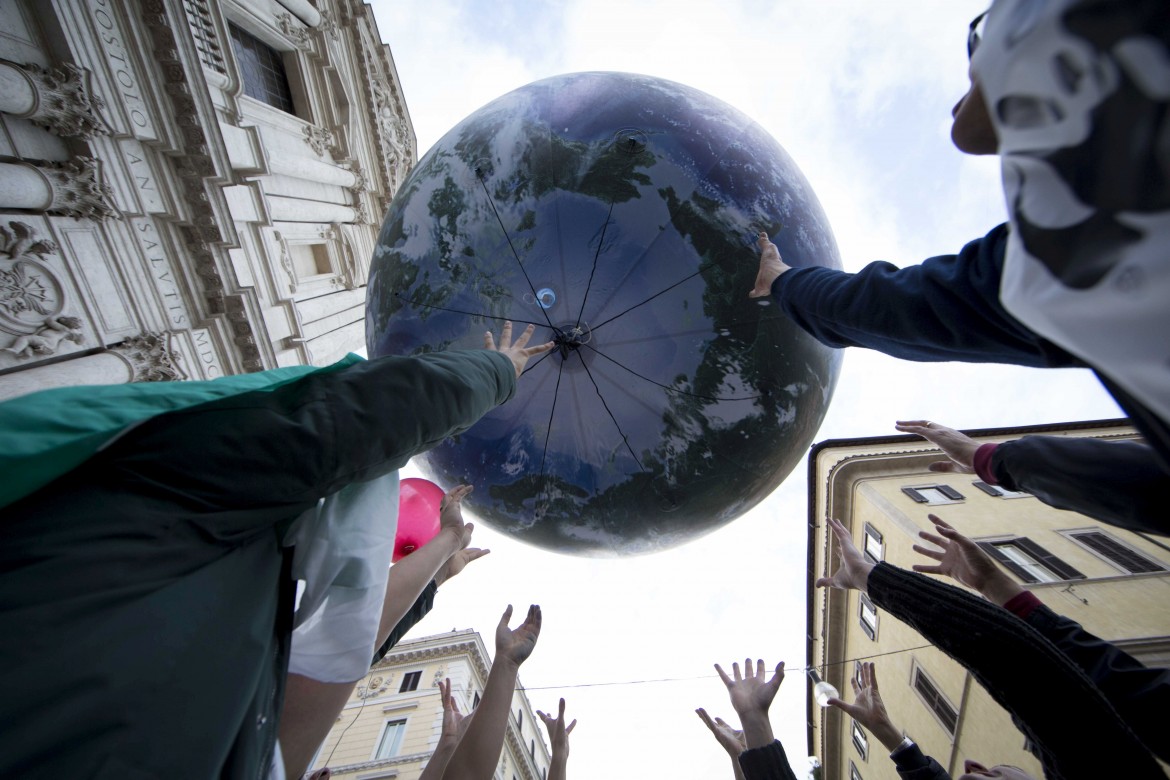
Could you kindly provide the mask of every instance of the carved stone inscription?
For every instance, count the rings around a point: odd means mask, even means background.
[[[215,345],[208,330],[204,329],[198,329],[191,332],[200,368],[205,379],[212,379],[223,375],[223,371]]]
[[[136,218],[131,220],[136,237],[144,252],[152,279],[163,303],[170,329],[187,329],[191,321],[175,275],[160,237],[152,221],[147,218]]]
[[[158,136],[136,72],[130,60],[124,36],[118,23],[113,0],[88,0],[88,8],[98,34],[115,87],[119,92],[124,112],[130,123],[133,134],[138,137],[156,140]]]
[[[123,139],[121,143],[123,155],[137,192],[144,209],[148,213],[166,213],[168,210],[158,187],[155,172],[150,163],[146,151],[140,143],[131,139]]]

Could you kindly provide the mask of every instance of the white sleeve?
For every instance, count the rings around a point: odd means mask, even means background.
[[[289,671],[326,683],[355,682],[367,672],[375,647],[396,531],[398,504],[398,475],[396,471],[374,480],[350,485],[327,498],[299,518],[289,541],[296,546],[293,563],[293,576],[306,582],[294,623]]]

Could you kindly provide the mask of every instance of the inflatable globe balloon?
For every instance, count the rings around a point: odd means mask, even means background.
[[[772,301],[748,299],[758,268],[757,234],[767,232],[789,265],[840,267],[829,224],[810,186],[782,147],[745,114],[702,92],[661,78],[591,71],[541,80],[502,96],[457,124],[419,161],[391,203],[376,247],[368,289],[367,336],[370,357],[483,346],[485,330],[498,334],[504,322],[537,326],[531,344],[555,340],[555,350],[530,361],[513,399],[415,461],[445,489],[464,481],[476,487],[463,503],[489,526],[526,543],[561,553],[614,556],[654,552],[692,540],[733,520],[768,496],[803,458],[827,410],[839,369],[838,357],[796,327]],[[388,399],[385,414],[411,414]]]

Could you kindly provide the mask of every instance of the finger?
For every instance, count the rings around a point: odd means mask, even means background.
[[[724,684],[730,687],[732,685],[732,681],[728,675],[724,671],[719,664],[715,664],[714,667],[722,680]]]
[[[867,674],[869,685],[875,694],[878,693],[878,683],[876,675],[876,669],[873,663],[867,663],[868,670],[863,667],[864,672]]]
[[[559,702],[558,719],[559,720],[563,721],[565,709],[565,701],[562,697]]]
[[[738,662],[733,662],[733,675],[736,682],[742,682],[741,671]]]
[[[466,562],[469,563],[485,556],[491,552],[490,549],[469,548],[464,551],[466,558]]]
[[[703,708],[696,709],[696,713],[704,723],[713,733],[716,732],[716,725],[711,718]]]
[[[535,329],[535,324],[529,324],[512,345],[515,348],[522,348],[528,343]]]
[[[862,685],[858,682],[856,678],[850,678],[850,683],[856,697],[860,692]]]
[[[568,726],[565,731],[566,737],[570,734],[577,724],[577,719],[574,719]]]
[[[522,350],[525,357],[531,357],[551,350],[555,345],[555,341],[550,341],[534,347],[529,347]]]
[[[757,239],[757,243],[761,248],[770,242],[769,235],[765,232],[759,232]]]
[[[957,464],[952,461],[936,461],[928,464],[928,470],[935,473],[959,473]]]
[[[919,531],[919,537],[937,546],[946,549],[949,545],[948,540],[925,531]]]
[[[937,526],[940,527],[940,530],[944,528],[953,530],[952,526],[946,522],[936,515],[932,514],[928,514],[928,519]]]
[[[500,349],[503,350],[509,348],[512,344],[512,330],[513,326],[511,321],[506,321],[502,329],[500,340]]]
[[[500,621],[498,626],[507,629],[512,615],[513,609],[512,605],[510,603],[506,608]]]
[[[944,559],[946,553],[930,549],[916,545],[912,545],[912,550],[924,556],[940,561]]]
[[[855,706],[847,703],[839,699],[833,698],[829,698],[826,703],[828,705],[836,708],[854,717],[860,710]]]
[[[815,583],[815,587],[833,587],[833,577],[823,577],[818,579]]]
[[[920,427],[925,428],[929,426],[930,422],[926,420],[908,420],[906,421],[896,421],[895,426],[898,427]]]

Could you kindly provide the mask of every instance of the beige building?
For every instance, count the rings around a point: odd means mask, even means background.
[[[415,136],[392,58],[367,5],[357,0],[5,0],[0,3],[0,399],[60,385],[210,378],[295,364],[326,364],[364,345],[364,287],[383,212],[417,157]]]
[[[928,463],[945,458],[936,448],[916,436],[823,441],[810,454],[808,661],[850,701],[850,676],[856,674],[861,660],[873,659],[882,695],[894,723],[955,776],[961,773],[963,759],[1014,764],[1041,778],[1039,763],[1024,749],[1024,738],[1007,715],[961,666],[930,646],[914,630],[878,609],[857,591],[814,589],[813,582],[837,566],[824,516],[837,517],[852,533],[854,541],[869,557],[904,568],[930,561],[912,550],[920,530],[933,530],[927,513],[936,514],[987,548],[1012,575],[1055,611],[1081,623],[1089,631],[1117,643],[1149,666],[1170,666],[1170,546],[1165,538],[1142,535],[1099,523],[1080,514],[1055,509],[1026,494],[1010,493],[981,483],[975,475],[937,474],[927,470]],[[809,752],[821,760],[824,780],[895,780],[898,776],[882,744],[838,710],[819,708],[809,697]],[[1103,422],[968,432],[982,442],[1005,441],[1030,433],[1122,439],[1136,438],[1124,421]]]
[[[314,770],[328,765],[333,777],[351,780],[416,780],[436,747],[441,733],[442,705],[437,684],[449,677],[461,711],[467,714],[479,704],[491,663],[481,636],[473,630],[462,630],[403,642],[394,647],[358,685],[311,765]],[[502,754],[493,777],[497,780],[545,780],[550,758],[543,728],[521,687],[514,693]]]

